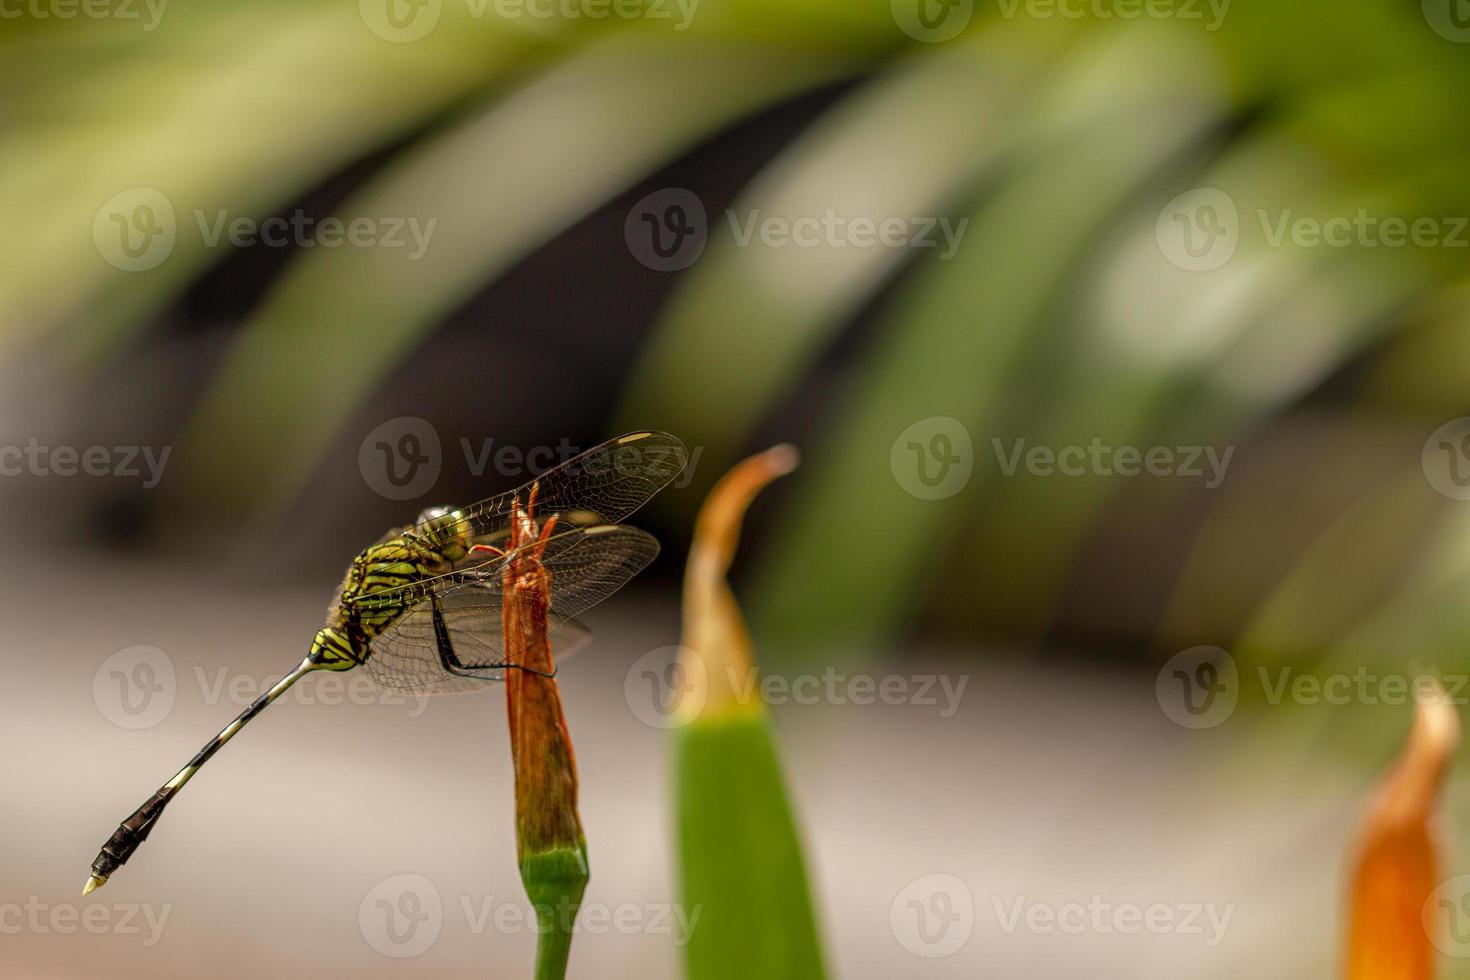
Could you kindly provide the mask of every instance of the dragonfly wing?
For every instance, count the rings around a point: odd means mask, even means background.
[[[370,643],[370,655],[362,668],[380,689],[405,693],[426,694],[455,693],[479,690],[503,678],[503,651],[500,642],[499,614],[475,614],[461,609],[452,620],[446,615],[445,626],[458,661],[471,667],[453,671],[442,662],[430,603],[420,603],[409,610]]]
[[[479,543],[498,544],[507,536],[517,499],[525,507],[533,486],[537,487],[536,518],[543,522],[558,514],[562,528],[618,523],[630,515],[675,478],[687,464],[688,453],[682,441],[664,432],[642,431],[618,437],[566,461],[516,489],[454,510],[458,517],[452,521],[429,521],[407,528],[401,535],[411,540],[445,540],[465,536]]]
[[[505,603],[523,600],[505,591],[501,577],[504,558],[482,567],[427,580],[413,587],[407,610],[372,641],[364,669],[379,687],[396,691],[429,693],[473,690],[502,679],[507,665],[501,626]],[[557,534],[548,540],[541,561],[550,574],[552,599],[547,626],[558,663],[586,643],[587,631],[571,619],[618,590],[657,555],[658,541],[642,530],[616,525],[602,525]],[[437,604],[454,656],[450,660],[438,642],[433,614]]]

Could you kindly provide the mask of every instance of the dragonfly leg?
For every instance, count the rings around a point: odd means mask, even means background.
[[[537,670],[528,666],[518,664],[506,663],[500,666],[504,669],[512,669],[521,670],[545,678],[554,678],[557,672],[555,668],[549,672]]]
[[[480,554],[488,554],[492,559],[502,557],[506,554],[505,550],[495,546],[481,543],[477,543],[471,546],[467,553],[467,558]],[[490,581],[489,575],[484,570],[469,570],[467,573],[471,580],[483,583]]]
[[[512,668],[524,670],[545,677],[555,677],[555,670],[548,673],[515,664],[503,663],[476,665],[463,663],[455,653],[437,593],[431,592],[430,597],[433,623],[437,650],[442,666],[448,673],[478,679],[483,679],[472,671]]]

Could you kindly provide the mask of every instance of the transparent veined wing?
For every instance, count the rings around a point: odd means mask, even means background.
[[[560,464],[514,490],[454,510],[455,521],[424,522],[400,532],[406,539],[443,541],[462,535],[479,543],[496,544],[508,534],[516,500],[525,507],[532,487],[537,487],[536,516],[542,523],[556,515],[563,528],[620,523],[676,478],[687,463],[687,451],[682,441],[671,435],[651,430],[622,435]]]
[[[521,600],[506,595],[501,574],[510,555],[471,568],[423,580],[387,596],[383,593],[360,597],[359,603],[393,602],[407,604],[407,610],[370,643],[370,655],[363,668],[379,687],[400,692],[445,693],[475,690],[502,679],[507,666],[502,631],[502,615],[506,602]],[[639,529],[618,525],[598,525],[552,535],[540,560],[550,575],[551,606],[547,622],[554,654],[559,662],[587,636],[572,619],[622,587],[657,555],[659,547],[655,537]],[[437,636],[434,615],[437,606],[456,662],[448,662]]]

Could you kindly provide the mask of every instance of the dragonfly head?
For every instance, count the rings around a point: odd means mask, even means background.
[[[326,627],[317,631],[306,660],[315,668],[339,671],[350,669],[359,665],[360,661],[355,654],[346,635],[334,628]]]

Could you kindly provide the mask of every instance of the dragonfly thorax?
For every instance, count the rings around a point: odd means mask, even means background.
[[[371,642],[406,611],[410,599],[400,591],[426,579],[447,572],[468,554],[471,541],[461,510],[436,507],[422,515],[426,519],[364,550],[352,562],[329,612],[326,628],[318,632],[312,651],[313,660],[320,654],[322,666],[332,669],[347,669],[368,660]],[[381,597],[364,603],[360,601],[366,596]]]

